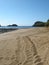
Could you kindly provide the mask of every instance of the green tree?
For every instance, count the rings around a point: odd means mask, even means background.
[[[13,24],[11,25],[7,25],[10,26],[19,26],[17,24]]]
[[[1,24],[0,26],[1,28]]]
[[[48,19],[45,25],[48,27],[49,27],[49,19]]]
[[[36,27],[41,27],[45,26],[45,23],[40,21],[36,21],[33,26]]]

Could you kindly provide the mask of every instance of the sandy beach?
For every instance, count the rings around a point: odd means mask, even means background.
[[[39,27],[35,28],[23,29],[16,30],[14,31],[1,34],[0,35],[0,65],[49,65],[49,29],[44,27],[40,27],[38,28]]]

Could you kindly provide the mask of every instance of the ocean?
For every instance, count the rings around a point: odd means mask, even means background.
[[[1,26],[0,29],[12,29],[10,28],[15,29],[21,29],[30,28],[34,28],[31,26]]]

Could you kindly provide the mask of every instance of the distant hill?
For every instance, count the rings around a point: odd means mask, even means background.
[[[33,26],[36,27],[41,27],[45,26],[45,23],[40,21],[36,21]]]
[[[10,26],[19,26],[17,24],[13,24],[11,25],[7,25]]]

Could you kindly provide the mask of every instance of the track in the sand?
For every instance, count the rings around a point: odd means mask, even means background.
[[[25,47],[27,59],[23,65],[43,65],[43,62],[42,62],[40,57],[37,52],[35,45],[28,36],[24,37],[25,43],[27,44],[26,49]],[[31,46],[30,51],[28,45],[30,44]],[[27,47],[28,47],[28,48],[27,49]]]
[[[18,40],[18,50],[14,52],[16,52],[16,57],[15,61],[14,61],[9,65],[43,65],[43,63],[40,57],[37,52],[35,44],[33,43],[31,39],[27,36],[25,36],[24,38],[23,36],[24,44],[26,44],[25,49],[26,60],[23,61],[25,62],[19,62],[19,53],[21,53],[20,48],[21,44],[20,46],[19,43],[20,45],[22,40],[20,40],[20,37]],[[22,41],[22,43],[23,43],[23,42]]]

